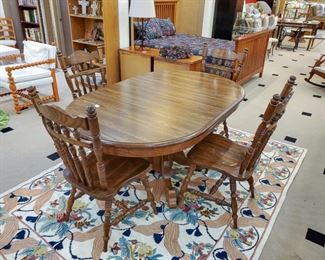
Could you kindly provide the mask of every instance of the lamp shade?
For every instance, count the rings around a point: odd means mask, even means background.
[[[156,17],[155,9],[154,0],[131,0],[130,10],[129,15],[129,17],[146,18]]]

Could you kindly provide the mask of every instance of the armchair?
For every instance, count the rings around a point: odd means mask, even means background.
[[[54,46],[27,40],[23,42],[24,46],[23,54],[12,55],[1,57],[0,61],[9,61],[13,64],[4,65],[0,66],[0,87],[8,88],[8,92],[2,93],[1,92],[0,97],[4,96],[11,95],[17,115],[24,109],[32,105],[32,104],[26,91],[29,86],[38,86],[38,91],[43,92],[50,84],[52,87],[51,94],[47,94],[41,98],[44,101],[49,100],[58,101],[59,99],[55,69],[56,47]],[[21,103],[19,97],[25,98],[25,102]]]

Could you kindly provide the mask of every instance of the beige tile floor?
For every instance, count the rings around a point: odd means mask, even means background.
[[[259,259],[269,260],[274,259],[325,259],[325,252],[324,248],[305,239],[307,229],[311,228],[325,234],[325,177],[324,173],[325,159],[325,89],[313,86],[305,82],[303,73],[307,74],[310,70],[309,66],[313,64],[315,59],[325,50],[325,42],[322,42],[309,52],[302,48],[295,52],[284,50],[275,50],[274,55],[266,62],[263,78],[256,77],[244,85],[248,100],[242,103],[239,108],[228,120],[229,126],[253,133],[260,120],[259,116],[263,111],[273,93],[279,92],[290,75],[297,75],[297,84],[294,96],[289,105],[286,113],[272,138],[283,142],[286,136],[297,138],[295,145],[309,149],[307,155],[294,182],[291,187],[268,240]],[[10,99],[3,97],[0,101],[0,108],[10,113],[10,125],[14,130],[4,134],[0,132],[0,193],[34,176],[43,170],[57,164],[58,160],[54,162],[45,157],[55,152],[53,144],[42,126],[38,116],[33,108],[26,109],[20,116],[15,114]],[[58,78],[61,100],[58,105],[65,106],[72,100],[62,73],[58,71]],[[312,113],[311,117],[301,115],[302,111]],[[315,99],[314,94],[322,96]],[[257,86],[265,83],[265,87]],[[317,79],[320,83],[325,80]],[[271,76],[276,73],[280,76]]]

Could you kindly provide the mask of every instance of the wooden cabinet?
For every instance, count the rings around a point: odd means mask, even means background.
[[[124,80],[137,75],[149,72],[164,70],[174,71],[175,70],[184,70],[201,71],[202,57],[200,56],[193,56],[187,59],[182,59],[174,61],[159,56],[159,49],[147,49],[142,51],[134,49],[134,47],[130,47],[128,48],[120,49],[120,59],[121,79]]]
[[[93,51],[99,46],[104,44],[103,39],[98,39],[95,32],[96,28],[100,28],[103,33],[103,23],[102,4],[102,0],[91,0],[85,1],[89,4],[86,8],[87,14],[85,15],[82,14],[82,8],[78,0],[68,0],[68,4],[69,16],[70,20],[72,45],[73,50],[82,50],[86,49],[89,51]],[[97,11],[95,15],[94,15],[92,10],[92,6],[95,1],[97,4]]]

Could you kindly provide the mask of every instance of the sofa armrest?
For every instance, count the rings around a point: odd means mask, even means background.
[[[0,61],[10,61],[17,60],[17,58],[24,59],[24,54],[20,53],[21,54],[16,54],[8,55],[0,57]]]

